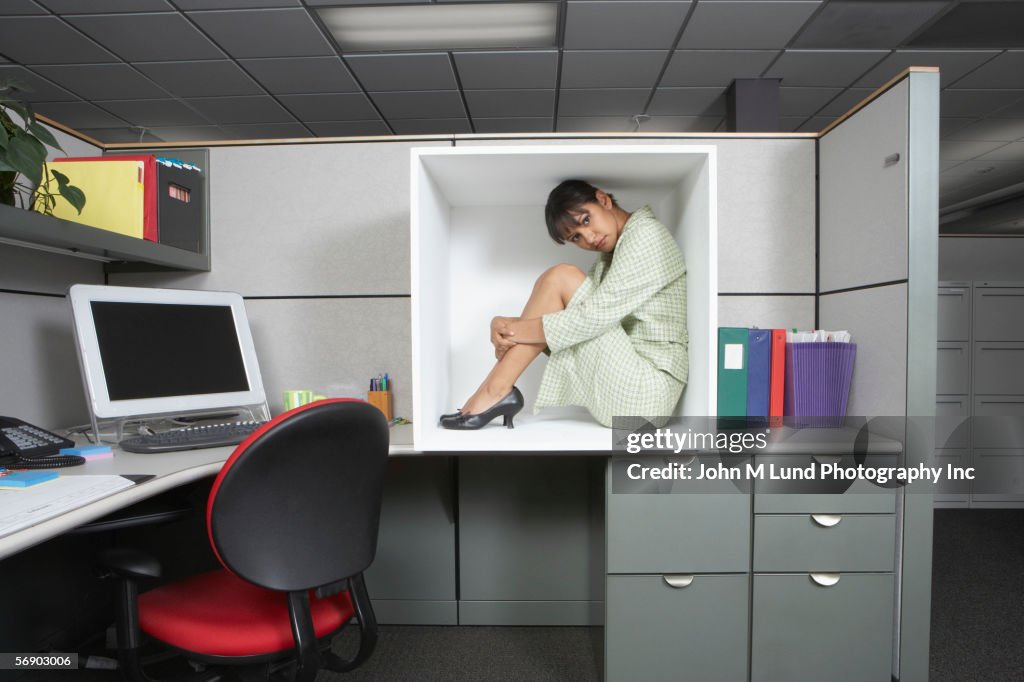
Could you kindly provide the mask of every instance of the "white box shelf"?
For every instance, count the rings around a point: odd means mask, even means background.
[[[689,380],[675,414],[689,416],[713,415],[716,406],[717,268],[716,149],[713,145],[611,145],[493,146],[414,148],[411,152],[411,244],[414,448],[424,451],[610,451],[613,431],[596,423],[583,408],[546,408],[536,415],[531,413],[547,357],[539,357],[517,383],[527,400],[513,430],[502,428],[498,419],[479,431],[448,431],[437,426],[439,414],[454,411],[475,390],[494,363],[488,325],[494,315],[518,316],[538,276],[555,263],[570,262],[587,271],[596,256],[571,245],[555,245],[544,226],[544,204],[551,189],[564,179],[581,178],[611,193],[627,212],[648,205],[677,238],[687,263],[687,319],[689,338]]]

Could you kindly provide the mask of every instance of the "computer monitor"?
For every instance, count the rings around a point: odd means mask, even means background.
[[[73,285],[68,293],[73,313],[76,342],[87,400],[95,429],[97,420],[125,419],[161,415],[182,415],[266,404],[264,389],[242,298],[238,293],[90,285]]]

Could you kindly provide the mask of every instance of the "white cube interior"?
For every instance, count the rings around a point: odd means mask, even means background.
[[[570,261],[587,271],[596,256],[573,246],[554,244],[544,225],[544,207],[549,191],[564,179],[579,178],[611,193],[627,212],[647,205],[678,239],[687,264],[687,321],[689,337],[689,378],[676,414],[690,416],[713,415],[716,403],[715,366],[717,323],[717,248],[715,147],[711,146],[652,145],[413,148],[411,175],[411,239],[414,447],[424,451],[604,451],[612,448],[612,431],[596,423],[583,408],[546,408],[535,416],[532,412],[547,356],[540,356],[517,383],[526,398],[526,408],[515,418],[515,429],[502,428],[498,419],[479,431],[451,431],[438,427],[439,414],[455,411],[475,390],[494,364],[488,324],[495,315],[518,316],[538,276],[554,264]]]

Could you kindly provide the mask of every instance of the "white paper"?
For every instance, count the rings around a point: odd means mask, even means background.
[[[743,344],[725,344],[724,349],[724,369],[731,370],[743,370]]]

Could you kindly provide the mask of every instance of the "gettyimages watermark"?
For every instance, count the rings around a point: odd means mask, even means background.
[[[970,465],[963,454],[970,448],[1024,449],[1024,417],[846,417],[838,427],[796,428],[788,418],[780,421],[708,417],[661,418],[617,417],[613,425],[612,493],[621,494],[703,493],[820,494],[861,494],[903,492],[939,494],[969,491],[978,494],[1001,494],[1010,483],[1004,477]]]

